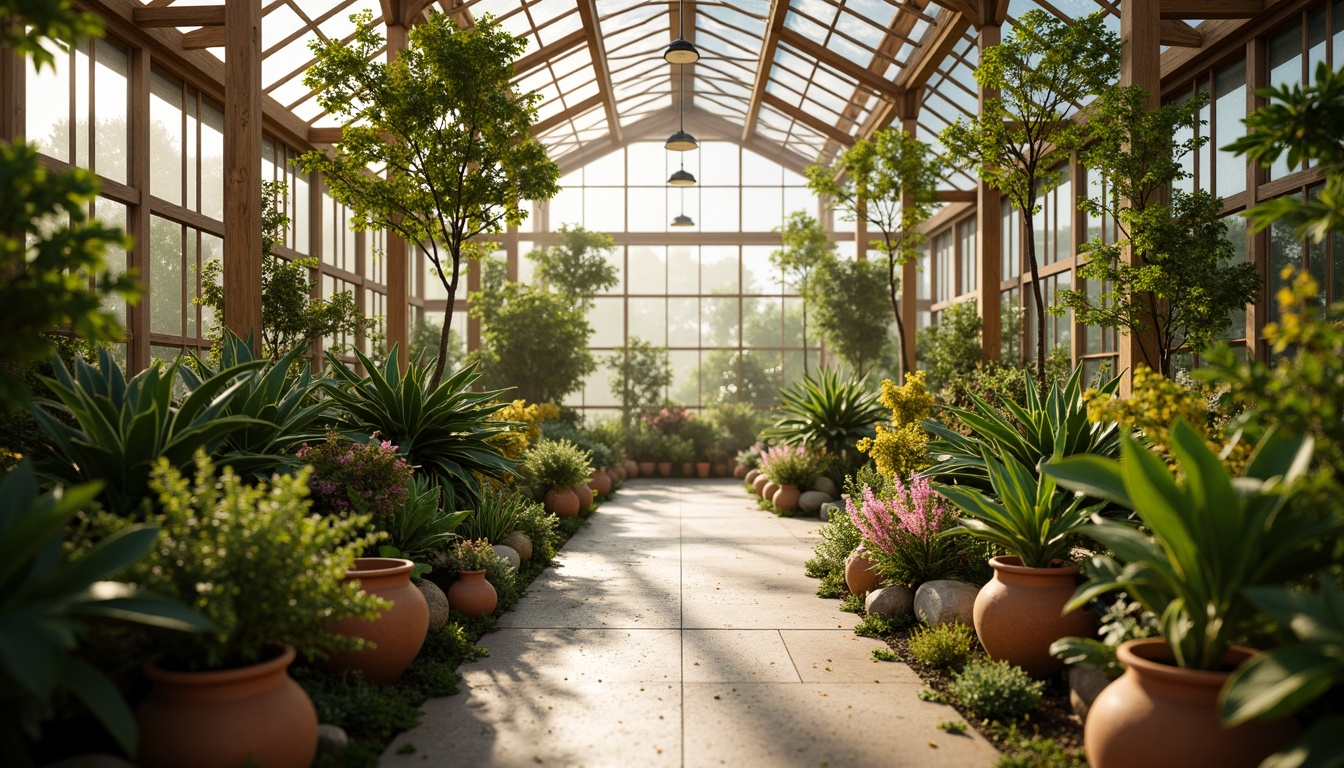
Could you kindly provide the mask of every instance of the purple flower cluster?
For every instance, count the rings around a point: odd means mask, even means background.
[[[849,495],[845,496],[846,511],[863,536],[863,541],[872,556],[878,560],[879,569],[899,583],[910,586],[949,574],[962,564],[964,556],[949,539],[941,534],[955,525],[956,515],[942,498],[933,491],[927,478],[915,475],[908,486],[898,478],[893,479],[894,493],[890,500],[880,500],[870,487],[863,488],[861,504],[857,504]]]
[[[330,433],[326,442],[315,446],[302,445],[296,455],[313,467],[309,485],[314,511],[324,514],[346,515],[352,513],[371,514],[376,517],[393,515],[404,505],[412,470],[395,445],[386,440],[378,442],[376,433],[368,443],[355,443]]]

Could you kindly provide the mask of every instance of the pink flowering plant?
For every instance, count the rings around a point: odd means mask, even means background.
[[[779,445],[761,451],[758,466],[770,480],[780,485],[794,485],[804,489],[810,487],[816,480],[820,472],[819,455],[807,451],[806,447]]]
[[[655,413],[651,413],[645,416],[645,421],[662,435],[680,435],[692,418],[691,412],[683,406],[675,405],[662,408]]]
[[[335,434],[330,434],[324,443],[313,445],[304,444],[297,452],[298,458],[313,467],[309,480],[313,511],[327,515],[369,514],[376,520],[395,516],[405,504],[413,470],[390,441],[379,441],[375,432],[367,443],[353,442]]]
[[[957,574],[965,565],[967,554],[956,540],[942,534],[958,524],[955,510],[933,490],[927,478],[915,474],[907,485],[898,478],[893,479],[889,489],[880,495],[867,486],[863,488],[861,501],[857,505],[850,493],[844,496],[847,513],[862,535],[868,558],[875,563],[876,570],[893,583],[913,588],[924,582]]]

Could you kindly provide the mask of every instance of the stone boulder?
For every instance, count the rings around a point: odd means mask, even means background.
[[[812,490],[827,494],[833,500],[839,497],[840,493],[836,483],[829,478],[824,476],[819,476],[813,485]]]
[[[908,614],[913,610],[914,594],[907,586],[893,585],[874,590],[869,593],[865,602],[865,612],[890,617]]]
[[[499,556],[507,560],[511,569],[517,571],[521,563],[520,553],[511,547],[502,544],[492,545],[492,550]]]
[[[935,580],[921,584],[915,594],[914,601],[915,616],[928,625],[948,624],[960,622],[968,626],[973,626],[973,607],[979,588],[969,583],[957,580]]]
[[[502,544],[515,550],[522,561],[525,562],[530,561],[533,551],[533,544],[527,535],[520,531],[511,531],[504,539]]]
[[[832,513],[833,512],[844,514],[844,507],[835,503],[825,503],[820,506],[819,515],[822,521],[829,521]]]
[[[1112,682],[1111,678],[1098,668],[1082,664],[1074,664],[1069,667],[1068,674],[1071,707],[1080,719],[1085,719],[1092,704],[1100,693]]]
[[[347,734],[341,727],[330,724],[321,724],[318,728],[318,746],[317,755],[322,756],[329,756],[335,758],[340,758],[349,746],[349,739]]]
[[[813,490],[804,492],[800,495],[798,503],[800,510],[807,515],[817,515],[823,504],[834,502],[834,497],[819,491]]]
[[[429,632],[435,632],[443,628],[449,620],[449,601],[443,590],[435,583],[429,580],[429,575],[413,582],[418,587],[425,599],[429,609]]]

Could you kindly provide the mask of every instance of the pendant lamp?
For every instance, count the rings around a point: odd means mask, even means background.
[[[681,65],[695,63],[699,58],[699,53],[695,45],[684,38],[684,0],[679,0],[679,22],[680,26],[678,38],[670,43],[662,56],[668,63]]]
[[[698,143],[694,136],[684,130],[684,68],[680,72],[680,80],[679,87],[681,95],[679,101],[679,128],[667,139],[664,149],[681,152],[698,149]]]
[[[681,228],[696,226],[693,219],[684,213],[685,208],[684,203],[684,187],[680,192],[682,213],[676,216],[669,226]]]

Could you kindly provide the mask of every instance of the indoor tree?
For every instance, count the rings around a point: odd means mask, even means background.
[[[1035,312],[1037,381],[1044,381],[1046,359],[1045,308],[1036,249],[1035,219],[1043,195],[1059,186],[1065,175],[1057,168],[1068,161],[1072,152],[1083,146],[1093,121],[1072,119],[1071,113],[1113,84],[1120,74],[1120,38],[1105,27],[1105,11],[1067,22],[1035,8],[1022,15],[1008,40],[986,49],[974,74],[980,87],[999,95],[985,98],[979,115],[974,121],[959,120],[942,131],[941,140],[953,159],[973,168],[987,185],[1000,191],[1021,214]]]
[[[916,259],[923,239],[920,227],[932,214],[937,203],[937,186],[945,168],[944,163],[927,145],[895,127],[876,131],[871,140],[860,139],[840,155],[833,166],[818,164],[807,168],[808,187],[824,199],[831,208],[841,210],[850,221],[861,217],[879,238],[870,241],[867,247],[883,254],[886,264],[888,299],[896,321],[899,366],[898,375],[911,368],[900,304],[901,295],[900,268]]]
[[[1060,315],[1072,308],[1078,323],[1120,329],[1136,340],[1145,359],[1154,362],[1162,375],[1170,378],[1173,355],[1180,349],[1200,350],[1232,326],[1231,313],[1256,299],[1261,284],[1255,264],[1238,260],[1222,216],[1223,200],[1204,190],[1183,191],[1177,183],[1192,176],[1181,161],[1206,143],[1208,138],[1194,136],[1207,95],[1150,109],[1148,92],[1138,86],[1108,89],[1096,101],[1092,134],[1094,141],[1080,154],[1084,165],[1101,181],[1103,193],[1079,204],[1091,217],[1114,223],[1119,237],[1097,237],[1082,247],[1078,276],[1100,286],[1096,292],[1061,290],[1061,304],[1049,310]],[[1132,251],[1132,262],[1122,258],[1126,249]],[[1189,138],[1176,140],[1177,132],[1185,132]]]
[[[835,247],[819,221],[804,211],[794,211],[787,216],[782,226],[773,230],[781,236],[782,248],[771,253],[769,262],[783,274],[785,280],[803,297],[802,338],[807,339],[807,309],[812,300],[810,289],[812,277],[818,268],[824,263],[835,260]],[[808,357],[804,355],[804,370],[807,370]]]
[[[667,350],[637,337],[629,337],[625,345],[614,350],[605,362],[615,373],[611,380],[611,392],[621,405],[623,418],[627,427],[635,410],[655,408],[663,402],[666,390],[672,381],[672,373]]]
[[[845,364],[862,376],[882,365],[888,346],[890,317],[887,313],[887,281],[882,266],[869,260],[832,259],[819,264],[813,276],[807,299],[819,335]]]
[[[521,93],[512,85],[514,62],[527,44],[485,13],[472,28],[460,28],[449,15],[435,12],[409,31],[409,45],[390,62],[380,60],[385,43],[368,11],[352,16],[357,28],[351,40],[313,41],[314,63],[304,78],[325,111],[346,124],[341,139],[330,152],[312,150],[299,159],[305,171],[323,173],[332,198],[353,208],[352,227],[364,230],[388,230],[424,252],[447,292],[445,318],[431,384],[438,385],[445,369],[452,313],[464,259],[480,257],[483,248],[472,240],[525,219],[524,201],[548,199],[558,193],[558,169],[530,132],[541,96],[538,92]],[[386,169],[384,176],[369,173],[370,168]]]
[[[605,233],[590,231],[579,225],[563,224],[557,231],[561,238],[560,244],[531,251],[527,256],[536,263],[536,275],[541,287],[563,295],[567,295],[588,304],[597,293],[619,285],[619,273],[617,267],[607,259],[615,251],[614,240]]]

